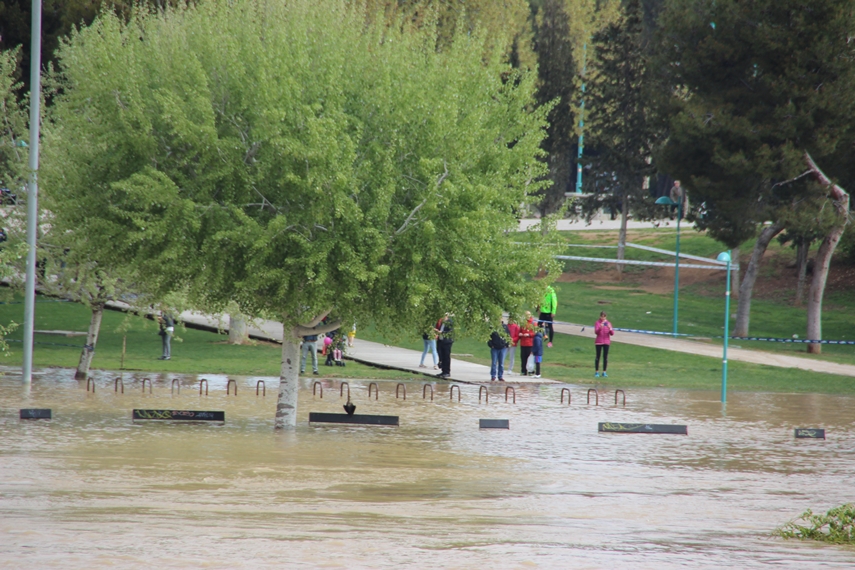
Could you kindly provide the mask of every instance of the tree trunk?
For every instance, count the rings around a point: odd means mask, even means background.
[[[75,379],[79,380],[83,380],[87,379],[92,359],[93,359],[103,315],[104,304],[96,304],[92,306],[92,313],[86,343],[82,351],[77,369],[75,375]]]
[[[732,272],[732,291],[733,297],[738,298],[739,294],[741,271],[739,257],[740,259],[740,251],[739,247],[731,248],[732,267],[736,268]]]
[[[838,223],[834,225],[823,240],[817,253],[815,261],[807,308],[807,339],[812,340],[821,340],[821,317],[823,296],[832,257],[835,249],[849,220],[849,214],[850,196],[839,185],[833,184],[817,166],[808,153],[804,155],[809,166],[821,183],[829,187],[829,197],[832,201],[838,217]],[[808,352],[812,354],[821,354],[821,344],[808,344]]]
[[[617,259],[622,261],[625,257],[625,249],[627,230],[627,226],[629,207],[628,208],[629,197],[624,195],[621,206],[621,224],[619,234],[619,238],[617,254]],[[617,263],[618,280],[622,280],[622,275],[623,265]]]
[[[283,325],[283,337],[279,392],[274,425],[275,429],[290,429],[296,426],[297,399],[299,384],[300,348],[300,337],[295,329]]]
[[[763,256],[770,242],[783,228],[783,224],[776,221],[772,225],[764,227],[758,237],[747,268],[740,284],[736,323],[733,336],[747,336],[749,331],[750,307],[753,290]]]
[[[246,320],[243,315],[236,313],[231,313],[229,316],[229,337],[228,344],[241,345],[249,343],[249,334]]]
[[[804,293],[806,278],[806,274],[808,262],[808,254],[810,246],[810,241],[805,239],[801,239],[798,244],[797,249],[797,271],[798,275],[795,302],[796,306],[801,306],[804,301]]]

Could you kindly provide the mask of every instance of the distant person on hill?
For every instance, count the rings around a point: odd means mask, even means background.
[[[596,352],[595,361],[595,377],[600,377],[599,371],[599,362],[602,353],[603,361],[603,371],[602,376],[607,377],[608,354],[610,345],[610,337],[614,335],[614,331],[611,323],[607,320],[607,316],[606,312],[601,312],[599,320],[596,323],[594,328],[595,332],[595,348]]]
[[[543,327],[548,337],[548,342],[547,346],[551,348],[552,346],[554,332],[553,329],[553,323],[554,317],[557,311],[557,296],[553,287],[548,286],[540,307],[539,325]]]
[[[437,342],[438,353],[441,367],[441,372],[438,377],[446,379],[450,377],[450,365],[453,340],[453,315],[447,312],[437,324],[438,337]]]
[[[159,360],[171,360],[171,341],[174,331],[174,321],[170,314],[162,311],[160,316],[157,317],[159,328],[159,334],[162,338],[162,355]]]
[[[506,355],[509,355],[509,363],[504,367],[509,375],[513,374],[513,370],[515,361],[515,356],[517,347],[519,340],[520,326],[512,319],[509,317],[507,327],[510,338],[510,346],[507,348]]]
[[[528,359],[531,354],[534,341],[535,331],[535,323],[530,311],[526,311],[525,316],[525,321],[521,326],[519,334],[519,343],[521,354],[521,375],[527,376],[527,363]]]

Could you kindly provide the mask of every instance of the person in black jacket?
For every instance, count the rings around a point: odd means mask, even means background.
[[[451,353],[453,341],[453,315],[447,312],[437,324],[438,335],[437,346],[441,368],[441,373],[437,376],[440,378],[450,378],[450,367]]]
[[[491,350],[491,381],[504,381],[504,360],[509,344],[510,334],[507,324],[502,323],[502,329],[493,331],[487,344]]]
[[[162,338],[162,355],[159,360],[171,360],[171,339],[174,332],[174,320],[171,315],[165,312],[161,312],[161,315],[157,318],[159,325],[159,334]]]

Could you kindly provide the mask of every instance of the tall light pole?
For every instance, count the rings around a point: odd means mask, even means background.
[[[582,74],[583,82],[581,88],[582,94],[580,104],[580,116],[579,123],[580,133],[578,139],[577,166],[576,194],[582,194],[582,160],[584,145],[584,122],[585,100],[586,85],[584,79],[586,72],[586,54],[587,44],[583,44],[583,65]]]
[[[38,184],[37,175],[39,162],[40,98],[41,32],[42,0],[32,0],[30,77],[29,180],[27,198],[27,241],[28,249],[26,267],[22,380],[24,384],[30,384],[32,377],[34,322],[36,251],[36,241],[38,221]]]
[[[717,256],[717,260],[727,263],[726,269],[727,273],[726,282],[725,305],[724,333],[722,368],[721,402],[726,405],[727,375],[727,355],[729,332],[730,301],[731,293],[731,251],[729,250],[726,252],[722,252]]]
[[[673,308],[673,330],[672,334],[675,338],[678,333],[678,307],[679,285],[680,225],[681,220],[683,213],[683,192],[680,192],[679,202],[674,202],[669,196],[663,196],[657,199],[654,203],[671,206],[677,206],[678,210],[677,225],[676,247],[675,256],[675,278]]]

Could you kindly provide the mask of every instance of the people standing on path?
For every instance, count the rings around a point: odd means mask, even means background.
[[[531,354],[534,358],[535,362],[534,378],[541,378],[541,364],[544,352],[543,346],[544,336],[542,329],[538,328],[535,332]]]
[[[535,324],[530,312],[526,310],[525,317],[525,321],[521,326],[519,334],[519,343],[521,355],[521,375],[527,376],[527,363],[528,359],[531,354],[534,340],[535,330]]]
[[[539,324],[544,327],[545,331],[548,336],[548,342],[547,346],[551,348],[553,345],[553,322],[557,309],[557,296],[552,286],[548,286],[540,307]]]
[[[157,318],[159,325],[159,334],[162,339],[162,355],[159,360],[171,360],[171,339],[174,333],[174,320],[170,314],[162,311],[160,316]]]
[[[510,345],[506,351],[506,355],[509,355],[509,363],[503,367],[509,375],[512,375],[514,367],[516,350],[519,340],[520,326],[514,320],[509,317],[507,327],[510,338]]]
[[[318,369],[317,346],[318,335],[307,335],[303,337],[303,342],[301,350],[301,364],[300,373],[305,374],[306,362],[309,351],[311,353],[311,357],[313,373],[315,375],[319,374]]]
[[[450,378],[450,373],[451,355],[453,340],[453,314],[446,313],[439,322],[437,328],[438,335],[437,342],[438,353],[441,367],[441,373],[437,376],[440,378]]]
[[[599,370],[599,362],[602,353],[603,361],[603,371],[602,376],[607,377],[608,356],[610,344],[610,337],[614,335],[614,330],[610,322],[608,321],[606,312],[601,312],[599,320],[596,323],[594,328],[595,332],[595,349],[596,353],[595,360],[595,377],[600,377]]]
[[[501,329],[497,330],[493,330],[487,343],[491,350],[491,381],[504,381],[504,362],[505,356],[510,340],[508,325],[503,323]]]
[[[438,331],[436,327],[431,327],[431,329],[423,334],[424,349],[421,358],[419,366],[421,368],[426,368],[424,362],[425,358],[429,351],[431,352],[433,360],[433,369],[437,371],[439,358],[437,350],[437,337]]]

